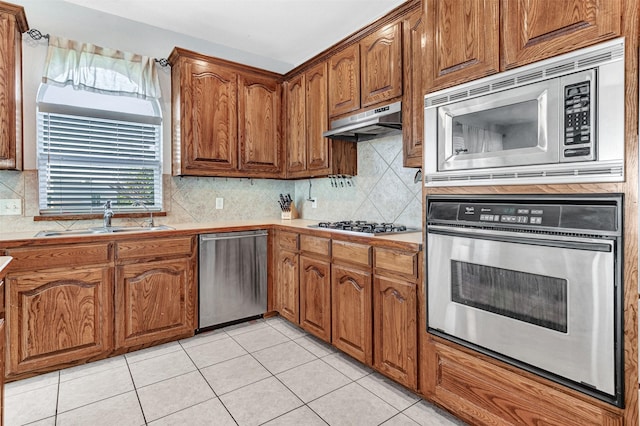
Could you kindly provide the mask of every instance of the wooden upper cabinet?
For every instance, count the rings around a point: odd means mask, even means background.
[[[422,161],[424,130],[424,83],[423,72],[426,55],[426,25],[423,12],[418,10],[407,17],[403,22],[403,41],[404,71],[403,82],[404,86],[402,110],[403,124],[403,167],[422,167]]]
[[[373,105],[385,100],[396,98],[402,95],[402,79],[403,75],[402,64],[402,43],[401,22],[397,22],[366,37],[360,42],[361,68],[361,106],[365,107]]]
[[[330,57],[328,63],[329,90],[328,94],[329,106],[329,116],[331,117],[355,111],[360,108],[360,47],[357,43]]]
[[[307,151],[307,169],[314,175],[330,174],[331,141],[321,135],[329,128],[327,108],[327,84],[328,78],[327,63],[323,62],[307,70],[305,81],[306,129]]]
[[[23,166],[22,103],[22,38],[21,34],[29,29],[23,7],[7,3],[0,2],[0,169],[9,169],[22,170]]]
[[[621,18],[623,2],[611,0],[502,0],[501,6],[503,42],[501,62],[503,70],[509,69],[584,47],[622,35]]]
[[[482,77],[499,71],[499,0],[424,0],[427,29],[426,51],[427,56],[424,62],[425,84],[427,91],[432,91]]]
[[[180,154],[182,163],[179,168],[185,174],[192,172],[199,174],[209,171],[236,170],[238,162],[237,155],[237,116],[236,107],[237,73],[220,66],[200,61],[184,62],[184,69],[181,73],[182,83],[182,109],[181,114],[182,132],[180,136],[183,142]]]
[[[581,0],[427,0],[424,3],[427,28],[427,58],[425,62],[425,90],[430,92],[545,59],[604,41],[622,35],[622,1]]]
[[[260,177],[279,177],[282,170],[281,159],[281,121],[280,111],[281,105],[281,85],[277,80],[266,77],[240,74],[238,82],[238,108],[240,160],[239,165],[240,170],[247,172],[260,172]]]
[[[285,84],[286,120],[285,122],[287,143],[286,162],[287,171],[288,175],[294,175],[298,173],[303,173],[307,167],[307,162],[306,109],[305,104],[306,82],[305,75],[301,74]]]
[[[172,67],[172,174],[178,175],[281,178],[283,169],[281,158],[281,75],[175,47],[168,59]]]

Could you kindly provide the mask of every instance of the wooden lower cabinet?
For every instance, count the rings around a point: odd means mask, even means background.
[[[78,269],[43,270],[30,273],[9,274],[6,281],[8,293],[7,300],[9,304],[6,316],[9,327],[9,361],[7,367],[7,376],[30,372],[47,371],[57,367],[75,364],[96,357],[106,356],[113,348],[113,269],[109,266],[97,266]]]
[[[334,346],[363,363],[371,365],[372,359],[372,280],[370,270],[363,270],[333,264],[331,271],[332,325],[332,342]]]
[[[279,248],[276,259],[277,263],[276,284],[277,290],[277,307],[280,315],[295,324],[299,324],[299,254],[293,251]]]
[[[416,301],[416,284],[399,279],[376,276],[374,280],[373,293],[373,318],[374,328],[373,332],[374,360],[374,367],[398,382],[412,389],[417,389],[417,358]]]
[[[485,361],[479,357],[431,340],[427,346],[427,352],[423,358],[423,363],[428,372],[425,396],[455,413],[464,420],[473,424],[484,425],[554,425],[558,426],[599,425],[623,425],[621,413],[616,413],[614,408],[608,409],[603,408],[606,404],[595,404],[572,396],[553,387],[546,386],[521,374],[510,371]]]
[[[300,256],[300,326],[312,334],[327,342],[331,342],[331,266],[328,261],[320,260],[304,256]]]
[[[164,340],[171,340],[192,335],[195,328],[195,299],[196,285],[194,265],[191,258],[176,259],[145,262],[118,266],[116,272],[115,303],[115,348],[134,347]]]

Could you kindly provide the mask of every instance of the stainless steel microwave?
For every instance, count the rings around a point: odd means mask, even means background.
[[[425,98],[425,139],[424,166],[426,186],[466,186],[470,185],[599,182],[624,181],[624,39],[620,38],[451,88],[428,94]]]

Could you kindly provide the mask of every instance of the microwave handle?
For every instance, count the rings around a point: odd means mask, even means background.
[[[427,234],[437,234],[441,235],[503,242],[561,248],[584,250],[589,251],[608,252],[612,252],[613,249],[611,244],[574,241],[549,240],[532,237],[524,237],[509,235],[506,233],[500,233],[500,235],[492,234],[482,234],[473,229],[457,230],[451,230],[446,227],[439,227],[427,226]]]

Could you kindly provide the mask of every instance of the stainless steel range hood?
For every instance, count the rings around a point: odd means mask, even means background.
[[[331,130],[324,132],[322,137],[357,142],[366,141],[394,134],[400,134],[402,131],[401,100],[391,104],[373,109],[337,120],[331,122]]]

